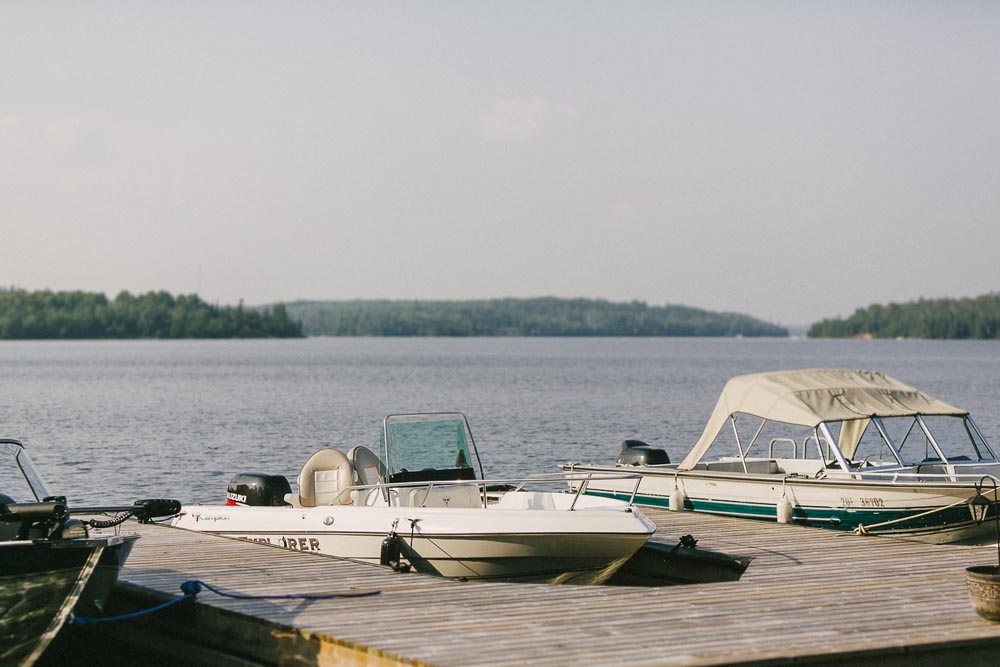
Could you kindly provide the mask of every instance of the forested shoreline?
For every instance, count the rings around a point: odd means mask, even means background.
[[[0,339],[247,338],[321,336],[693,336],[789,336],[785,328],[743,314],[714,312],[683,306],[651,306],[639,301],[620,303],[594,299],[566,299],[553,297],[450,301],[396,301],[390,300],[300,301],[256,307],[210,305],[196,295],[177,295],[160,290],[135,295],[123,290],[113,300],[101,293],[0,288]],[[813,338],[850,338],[1000,339],[1000,292],[977,297],[956,299],[922,299],[907,303],[874,304],[857,310],[848,318],[832,318],[813,324],[806,334]]]
[[[874,304],[865,308],[860,308],[847,318],[827,319],[813,325],[806,335],[817,338],[842,338],[857,337],[890,338],[955,339],[1000,339],[1000,293],[990,293],[979,297],[955,299],[924,299],[902,304],[892,303],[885,305]]]
[[[289,316],[301,321],[305,335],[352,336],[748,336],[788,336],[788,331],[782,327],[742,314],[713,312],[682,306],[650,306],[643,302],[615,303],[602,300],[543,297],[526,299],[515,298],[459,301],[392,301],[388,300],[322,301],[300,301],[287,303]]]
[[[174,296],[164,291],[135,295],[123,290],[111,301],[102,293],[91,293],[79,291],[32,291],[10,288],[0,290],[0,339],[86,339],[303,337],[301,323],[291,320],[283,304],[261,310],[244,308],[241,302],[237,307],[208,304],[195,295]]]

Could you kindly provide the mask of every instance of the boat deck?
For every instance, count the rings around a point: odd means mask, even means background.
[[[381,591],[373,597],[327,600],[231,600],[203,591],[196,600],[133,622],[125,633],[120,624],[106,624],[107,633],[185,655],[185,662],[220,665],[423,665],[492,667],[502,665],[753,665],[828,664],[929,665],[961,657],[965,664],[996,664],[1000,649],[1000,625],[980,620],[969,604],[964,576],[966,566],[996,563],[995,547],[941,546],[761,522],[651,509],[646,512],[659,525],[655,538],[670,544],[691,533],[699,547],[754,559],[741,581],[658,588],[595,587],[463,583],[415,574],[399,574],[368,565],[159,526],[136,526],[142,535],[123,573],[119,601],[136,609],[179,594],[182,581],[197,579],[228,591],[254,595],[271,594]]]

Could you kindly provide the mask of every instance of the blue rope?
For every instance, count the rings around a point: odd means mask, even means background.
[[[181,586],[182,592],[189,595],[196,595],[204,588],[218,595],[234,599],[253,599],[257,600],[280,599],[319,600],[341,598],[358,598],[378,595],[382,591],[370,591],[355,593],[307,594],[265,595],[250,595],[224,592],[203,581],[195,580],[185,581]]]
[[[179,598],[173,599],[161,604],[155,606],[151,608],[117,616],[96,618],[88,617],[84,617],[73,615],[71,623],[75,625],[93,624],[107,622],[113,622],[133,619],[153,613],[193,598],[195,594],[191,593]]]
[[[224,592],[201,580],[191,580],[181,583],[180,590],[185,594],[181,597],[173,599],[150,608],[116,616],[96,618],[72,616],[72,624],[78,625],[129,620],[151,614],[177,604],[195,598],[204,588],[218,595],[233,599],[250,599],[259,600],[278,599],[317,600],[341,598],[359,598],[377,595],[382,591],[370,591],[354,593],[308,594],[264,595],[253,595]]]

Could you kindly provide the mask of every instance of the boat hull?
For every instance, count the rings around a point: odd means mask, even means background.
[[[0,578],[0,664],[27,667],[39,658],[74,609],[90,611],[101,608],[117,577],[118,571],[136,536],[110,536],[105,538],[94,538],[48,541],[18,541],[0,542],[0,560],[2,567]]]
[[[306,508],[191,506],[172,522],[173,526],[263,543],[292,550],[312,552],[379,565],[383,541],[391,534],[397,535],[402,554],[417,571],[454,579],[589,584],[602,584],[645,543],[656,526],[640,512],[631,509],[559,511],[533,510],[330,506]]]
[[[997,541],[991,510],[989,521],[977,525],[965,501],[976,494],[974,485],[969,483],[895,482],[885,480],[834,478],[815,479],[782,475],[737,474],[695,470],[678,471],[674,468],[634,466],[628,469],[644,474],[634,500],[637,505],[670,508],[671,497],[677,498],[675,487],[683,492],[685,510],[745,518],[776,521],[782,495],[791,503],[791,522],[800,525],[911,539],[932,543],[984,544]],[[595,479],[588,483],[586,494],[610,498],[629,498],[634,485],[621,485],[618,480]],[[621,467],[573,464],[564,468],[576,473],[622,471]]]

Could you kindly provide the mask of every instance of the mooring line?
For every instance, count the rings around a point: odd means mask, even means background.
[[[204,589],[221,596],[233,599],[274,600],[284,599],[291,600],[317,600],[347,598],[360,598],[378,595],[381,590],[346,593],[297,593],[278,595],[257,595],[226,592],[200,580],[188,580],[181,584],[180,589],[184,595],[179,597],[143,610],[110,617],[91,617],[73,616],[71,623],[78,625],[125,621],[148,615],[194,598]]]

